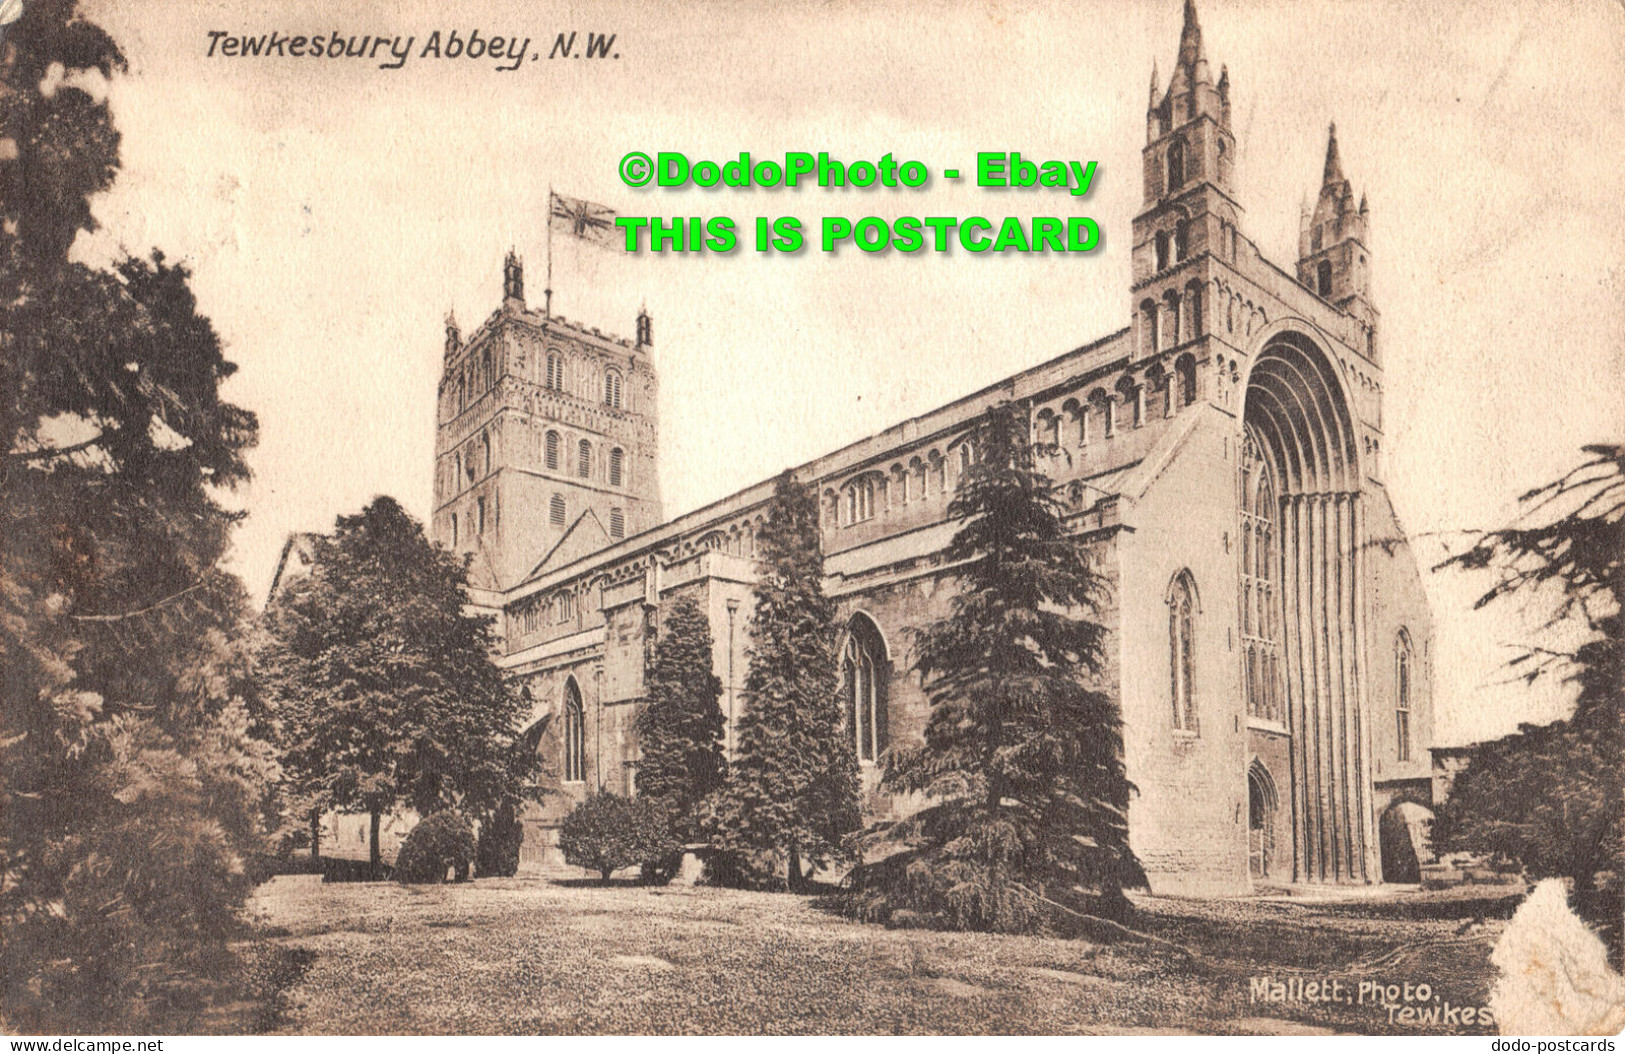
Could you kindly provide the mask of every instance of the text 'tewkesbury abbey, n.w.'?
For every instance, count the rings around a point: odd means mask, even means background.
[[[453,29],[433,31],[421,38],[416,35],[348,34],[337,30],[315,34],[286,33],[276,30],[254,34],[235,34],[226,30],[210,30],[206,57],[233,59],[332,59],[376,62],[380,69],[402,69],[410,59],[452,59],[490,63],[495,70],[508,73],[521,67],[525,61],[538,62],[544,57],[539,48],[532,49],[532,40],[546,40],[546,36]],[[557,32],[546,58],[620,59],[620,53],[613,48],[618,34],[574,30]]]

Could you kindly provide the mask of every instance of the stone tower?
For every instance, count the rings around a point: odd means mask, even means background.
[[[1356,208],[1352,187],[1343,172],[1334,123],[1329,129],[1322,185],[1312,214],[1306,207],[1302,218],[1297,276],[1300,283],[1331,303],[1363,321],[1374,332],[1379,315],[1372,303],[1370,287],[1369,208],[1363,195]],[[1374,340],[1367,350],[1369,357],[1378,362]]]
[[[470,582],[477,589],[499,591],[521,583],[543,564],[556,565],[589,554],[663,521],[658,475],[658,382],[652,361],[652,325],[645,311],[638,318],[633,342],[525,306],[522,261],[511,251],[505,260],[502,304],[465,340],[454,317],[447,317],[443,371],[439,387],[432,538],[459,554],[471,554]]]

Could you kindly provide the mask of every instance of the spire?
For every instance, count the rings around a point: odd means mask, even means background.
[[[1184,21],[1180,40],[1179,63],[1183,67],[1192,68],[1199,62],[1205,62],[1201,33],[1194,0],[1185,0],[1183,17]]]
[[[1150,80],[1149,99],[1148,108],[1154,110],[1158,107],[1160,101],[1158,92],[1159,70],[1156,62],[1154,59]]]
[[[1323,186],[1343,183],[1345,179],[1342,169],[1336,136],[1335,122],[1331,122],[1329,129],[1328,142],[1323,177]]]
[[[453,358],[461,346],[460,330],[455,317],[454,309],[448,311],[445,320],[445,340],[444,351],[447,360]]]
[[[1229,78],[1228,69],[1226,64],[1221,64],[1221,74],[1217,85],[1217,89],[1223,101],[1228,104],[1229,82]]]
[[[1364,216],[1369,214],[1367,196],[1363,191],[1362,193],[1359,208],[1359,213]]]

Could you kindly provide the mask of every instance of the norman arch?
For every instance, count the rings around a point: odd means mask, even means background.
[[[1251,573],[1243,576],[1241,635],[1259,640],[1259,655],[1279,653],[1278,671],[1260,669],[1265,711],[1272,709],[1291,736],[1293,830],[1299,881],[1366,882],[1378,877],[1375,820],[1370,799],[1371,735],[1366,716],[1365,623],[1364,512],[1360,493],[1361,467],[1350,399],[1329,355],[1306,323],[1280,320],[1263,329],[1243,389],[1242,472],[1253,475],[1238,488],[1237,530],[1267,531],[1264,564],[1255,553],[1239,553],[1240,560],[1253,559]],[[1270,597],[1262,616],[1280,620],[1280,632],[1260,633],[1257,587],[1267,581]],[[1254,604],[1247,608],[1245,587],[1254,586]],[[1257,702],[1246,713],[1263,718]]]

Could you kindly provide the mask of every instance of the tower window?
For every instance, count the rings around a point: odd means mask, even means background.
[[[1330,297],[1332,290],[1332,267],[1330,261],[1322,259],[1317,266],[1317,293],[1323,297]]]
[[[1158,231],[1154,242],[1156,270],[1161,271],[1166,269],[1169,265],[1169,238],[1166,231]]]
[[[485,499],[482,497],[477,500],[476,506],[477,510],[477,533],[483,535],[486,528],[486,506]]]
[[[622,376],[617,370],[609,370],[605,376],[605,382],[604,401],[607,406],[618,409],[622,407]]]
[[[1174,260],[1177,262],[1185,260],[1189,251],[1189,223],[1181,218],[1176,224],[1174,242]]]
[[[545,386],[552,390],[563,390],[563,361],[560,355],[550,352],[546,358]]]
[[[1396,741],[1397,761],[1408,761],[1411,757],[1411,679],[1412,653],[1408,634],[1402,629],[1396,641],[1396,680],[1395,691]]]
[[[481,454],[483,469],[483,474],[487,475],[491,472],[492,466],[492,461],[491,442],[488,434],[481,435]]]
[[[459,540],[459,523],[457,514],[453,513],[450,519],[452,546],[455,548]]]
[[[562,495],[554,494],[550,500],[549,507],[549,515],[550,523],[554,526],[564,526],[566,518],[566,510],[565,501]]]
[[[591,446],[589,440],[581,439],[578,444],[577,472],[579,476],[586,478],[590,476],[591,466]]]
[[[623,477],[623,464],[624,454],[620,448],[613,448],[610,453],[609,462],[609,485],[616,487],[621,486]]]
[[[559,466],[559,457],[560,437],[556,431],[550,431],[546,433],[544,444],[544,463],[546,468],[550,470],[557,470]]]
[[[622,539],[625,534],[625,518],[623,510],[616,508],[610,510],[609,532],[612,539]]]
[[[1183,140],[1176,138],[1170,143],[1167,156],[1168,188],[1170,192],[1178,189],[1184,184],[1186,176],[1185,167],[1185,149]]]

